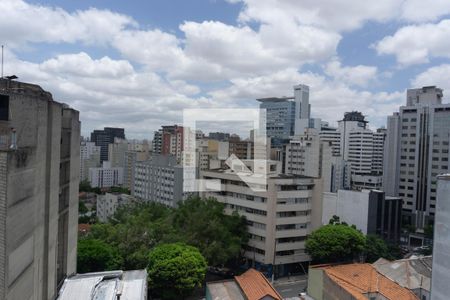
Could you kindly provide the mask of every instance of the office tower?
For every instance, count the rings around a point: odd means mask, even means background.
[[[66,105],[53,100],[51,94],[36,85],[4,79],[0,79],[0,257],[0,299],[40,299],[44,300],[56,298],[58,285],[63,283],[64,278],[76,272],[78,205],[78,191],[80,164],[80,130],[79,113]]]
[[[268,275],[272,275],[272,267],[276,267],[274,271],[277,276],[300,272],[304,264],[310,260],[309,256],[304,252],[306,236],[311,232],[311,208],[314,202],[313,197],[315,182],[313,178],[291,175],[280,174],[281,168],[280,162],[274,161],[265,161],[267,166],[264,174],[257,174],[254,180],[265,176],[267,191],[256,191],[249,187],[244,179],[252,182],[252,174],[242,175],[243,172],[235,172],[235,168],[227,169],[206,170],[201,172],[201,179],[218,180],[220,184],[206,184],[202,197],[213,197],[225,204],[225,212],[229,214],[235,212],[246,217],[250,236],[250,240],[246,246],[244,255],[250,264],[259,269],[269,270]],[[242,161],[249,170],[256,171],[253,160]]]
[[[148,161],[136,162],[134,176],[134,186],[132,190],[132,195],[137,199],[145,201],[154,201],[171,207],[175,207],[179,201],[185,200],[190,194],[183,191],[183,167],[177,163],[176,157],[172,155],[153,155]]]
[[[96,168],[89,168],[89,182],[92,187],[105,188],[116,186],[123,186],[123,167],[112,167],[110,161],[105,161],[102,163],[102,167]]]
[[[80,181],[88,180],[89,174],[89,168],[95,168],[100,167],[100,146],[96,146],[94,142],[82,141],[80,147]]]
[[[279,98],[275,97],[268,98],[257,99],[260,103],[260,109],[266,109],[266,133],[268,137],[276,138],[281,139],[288,139],[289,137],[294,135],[295,121],[295,110],[296,104],[293,97],[283,97]]]
[[[448,298],[448,287],[450,280],[450,210],[450,174],[442,175],[437,177],[437,202],[434,229],[434,237],[433,254],[432,271],[431,300],[440,300]]]
[[[425,225],[433,223],[436,207],[436,175],[448,172],[449,160],[450,108],[450,104],[442,104],[442,90],[433,86],[416,89],[408,89],[406,106],[401,106],[398,112],[388,117],[387,130],[387,142],[385,154],[384,175],[384,189],[388,195],[401,197],[404,201],[403,206],[403,214],[404,222],[412,225],[421,230]]]
[[[340,135],[340,139],[339,144],[340,148],[339,153],[345,163],[348,163],[351,174],[351,189],[359,190],[364,189],[380,189],[382,186],[382,170],[381,166],[383,158],[385,136],[385,132],[382,128],[374,132],[367,128],[367,122],[364,116],[359,112],[354,111],[345,113],[344,119],[338,122],[338,131]],[[328,132],[322,133],[322,138],[332,141],[336,136],[332,135]]]
[[[334,156],[340,156],[341,134],[336,128],[328,126],[328,124],[325,124],[325,126],[321,126],[321,130],[320,130],[319,134],[321,141],[328,142],[331,144],[333,157]]]
[[[125,134],[123,128],[116,128],[106,127],[102,130],[94,130],[91,134],[91,139],[90,141],[95,143],[96,145],[101,147],[101,151],[100,155],[101,163],[104,161],[108,161],[109,157],[108,158],[109,152],[108,145],[115,142],[114,141],[115,138],[125,139]]]

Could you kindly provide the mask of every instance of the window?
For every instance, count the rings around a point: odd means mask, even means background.
[[[9,96],[7,95],[0,95],[0,120],[7,121],[9,120]]]

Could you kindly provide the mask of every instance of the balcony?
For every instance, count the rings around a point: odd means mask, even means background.
[[[278,243],[276,245],[276,250],[279,251],[291,250],[304,249],[305,247],[305,242],[303,241],[299,241],[301,242],[296,242]]]
[[[282,230],[276,231],[275,236],[275,238],[279,238],[296,237],[305,236],[309,234],[311,230],[307,229],[292,229],[290,230]]]
[[[277,204],[276,210],[277,212],[296,211],[302,211],[311,210],[311,204],[309,203],[301,203],[297,204],[293,203],[295,204]]]
[[[309,223],[310,221],[310,216],[308,215],[306,216],[302,216],[284,217],[277,217],[276,221],[276,225],[294,224],[305,223]]]

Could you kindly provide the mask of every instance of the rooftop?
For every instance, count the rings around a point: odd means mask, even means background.
[[[403,259],[394,261],[390,261],[382,258],[378,259],[373,265],[377,270],[380,273],[404,287],[410,289],[417,289],[421,288],[430,291],[431,276],[432,268],[432,256],[426,256],[424,257],[414,257],[407,259]]]
[[[269,102],[284,102],[289,100],[293,100],[295,98],[293,97],[268,97],[266,98],[262,98],[256,99],[257,101],[262,103]]]
[[[253,269],[250,269],[240,276],[235,276],[234,280],[220,281],[207,283],[207,288],[212,299],[229,300],[271,300],[282,300],[281,296],[274,288],[263,274]]]
[[[277,292],[264,275],[254,269],[250,269],[243,274],[235,277],[235,279],[243,291],[245,295],[248,300],[273,299],[280,300],[282,299],[281,295]]]
[[[378,293],[387,299],[394,300],[414,300],[418,299],[412,292],[396,283],[378,272],[377,272],[376,268],[369,264],[349,264],[345,265],[328,266],[320,267],[323,269],[330,279],[340,286],[356,299],[361,300],[367,300],[367,294],[372,293]]]
[[[93,273],[79,274],[66,279],[59,292],[58,300],[76,300],[80,299],[111,300],[115,300],[119,298],[122,300],[142,300],[146,299],[147,289],[147,275],[146,270],[124,271],[117,271],[97,272]]]

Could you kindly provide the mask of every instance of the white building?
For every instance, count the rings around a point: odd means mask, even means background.
[[[92,187],[96,187],[103,188],[115,186],[121,186],[123,183],[123,168],[117,167],[112,167],[108,161],[104,161],[101,168],[89,168],[89,182]]]
[[[107,222],[110,217],[113,216],[117,209],[121,206],[129,204],[134,200],[132,196],[126,194],[114,193],[106,193],[103,195],[97,195],[96,211],[97,217],[100,222]]]
[[[403,209],[404,221],[415,226],[416,228],[421,229],[428,224],[432,224],[436,210],[436,178],[438,174],[447,173],[449,169],[450,104],[442,104],[442,98],[443,94],[441,89],[433,86],[407,90],[407,105],[400,107],[399,112],[388,117],[387,134],[387,142],[385,155],[384,176],[384,189],[388,195],[397,196],[404,198]]]
[[[252,175],[253,167],[253,161],[243,161],[250,172],[236,172],[230,169],[207,170],[200,173],[203,179],[216,180],[216,184],[206,185],[206,191],[202,193],[202,197],[213,197],[226,205],[225,211],[229,214],[236,212],[246,217],[248,222],[248,229],[251,236],[249,243],[245,248],[245,256],[251,264],[255,264],[257,268],[270,268],[275,265],[275,275],[286,275],[290,272],[293,273],[298,272],[302,265],[310,260],[309,256],[305,253],[305,238],[312,230],[311,219],[315,180],[309,177],[279,174],[281,169],[280,162],[267,161],[266,174],[262,174]],[[255,191],[244,182],[262,179],[260,178],[267,175],[267,185],[260,185],[268,188],[264,191]]]
[[[100,167],[100,146],[96,146],[94,142],[90,142],[82,141],[80,147],[80,181],[88,180],[89,174],[89,168],[95,168]]]
[[[400,237],[401,219],[401,199],[396,197],[386,197],[384,192],[375,190],[364,190],[360,191],[340,190],[336,193],[324,193],[322,204],[322,224],[325,225],[329,223],[330,219],[334,216],[338,216],[341,222],[345,222],[350,225],[354,225],[365,234],[376,234],[387,240],[399,241]]]
[[[171,207],[175,207],[179,201],[182,201],[188,198],[189,194],[183,191],[183,167],[177,163],[177,158],[172,155],[154,155],[149,160],[135,163],[134,183],[132,191],[132,195],[137,199],[145,201],[154,201]]]
[[[114,138],[114,143],[109,144],[108,147],[108,160],[110,163],[112,168],[113,167],[119,167],[123,168],[125,164],[125,154],[129,147],[128,141],[123,139],[118,138]]]
[[[437,181],[437,204],[434,229],[433,259],[432,268],[431,300],[439,300],[448,299],[448,289],[450,281],[450,211],[450,174],[438,176]]]

